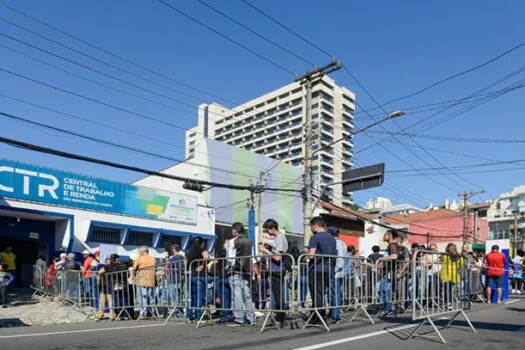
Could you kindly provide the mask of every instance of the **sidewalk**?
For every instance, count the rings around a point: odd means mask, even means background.
[[[51,302],[48,298],[32,297],[32,291],[28,289],[19,289],[10,295],[9,307],[5,309],[0,309],[0,328],[7,327],[15,327],[35,325],[44,325],[85,322],[86,316],[68,306],[60,306],[56,303]]]

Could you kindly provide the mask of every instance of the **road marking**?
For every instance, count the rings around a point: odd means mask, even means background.
[[[293,349],[294,350],[313,350],[327,347],[340,344],[368,338],[377,336],[381,335],[395,331],[407,329],[416,327],[420,324],[414,324],[410,325],[402,326],[387,330],[383,330],[366,334],[361,335],[327,342],[299,348]]]
[[[520,300],[511,300],[513,301],[509,301],[505,302],[506,305],[516,303],[522,301]]]
[[[67,334],[82,333],[96,332],[111,331],[127,329],[131,329],[150,328],[155,327],[164,326],[164,324],[153,324],[151,325],[140,325],[124,327],[99,328],[74,330],[68,331],[47,332],[37,333],[30,333],[10,335],[0,336],[0,339],[32,337]]]

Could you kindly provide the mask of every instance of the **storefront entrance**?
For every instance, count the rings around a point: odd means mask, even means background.
[[[46,220],[37,220],[21,214],[0,212],[0,251],[3,251],[5,247],[10,246],[13,252],[16,256],[16,274],[15,287],[30,287],[32,280],[32,268],[39,256],[43,256],[48,264],[54,256],[55,242],[55,222],[50,219]],[[4,216],[4,214],[11,216]]]

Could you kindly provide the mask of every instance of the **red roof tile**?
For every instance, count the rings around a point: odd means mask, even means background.
[[[397,225],[405,223],[414,223],[422,221],[426,221],[439,219],[453,217],[460,217],[463,215],[459,212],[447,209],[438,209],[436,210],[432,210],[421,212],[404,215],[400,215],[385,217],[382,221],[393,225],[397,224]]]

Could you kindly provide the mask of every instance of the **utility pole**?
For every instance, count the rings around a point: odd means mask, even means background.
[[[476,192],[464,192],[457,195],[461,197],[462,197],[463,205],[463,248],[464,248],[467,242],[468,236],[468,216],[469,218],[468,199],[469,199],[474,196],[480,194],[485,193],[485,192],[482,188],[480,191]]]
[[[248,238],[252,243],[252,250],[254,254],[256,251],[255,228],[255,219],[254,198],[254,189],[252,189],[249,193],[249,197],[247,202],[248,212]],[[250,181],[250,185],[252,185],[251,180]]]
[[[262,241],[263,235],[263,201],[264,191],[260,191],[259,194],[258,201],[257,214],[258,232],[258,236],[257,243],[263,242]],[[259,177],[259,187],[262,187],[265,174],[265,172],[261,170]]]
[[[518,237],[518,226],[519,212],[515,212],[514,215],[514,231],[513,250],[513,257],[515,257],[517,253]]]
[[[335,71],[341,68],[341,63],[334,58],[330,63],[322,67],[320,67],[308,72],[304,75],[295,79],[295,81],[305,85],[306,94],[305,101],[305,119],[304,124],[305,128],[304,133],[305,146],[304,157],[304,177],[303,200],[304,239],[304,244],[307,245],[310,238],[310,220],[313,213],[313,209],[312,190],[313,186],[312,167],[313,158],[312,157],[312,117],[311,112],[312,90],[313,85],[321,79],[325,75]]]
[[[476,242],[478,237],[478,222],[479,212],[477,209],[474,213],[474,223],[473,234],[473,238],[474,242]]]

